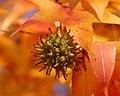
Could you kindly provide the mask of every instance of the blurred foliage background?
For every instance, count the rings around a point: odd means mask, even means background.
[[[23,24],[26,20],[30,18],[30,16],[37,11],[36,7],[32,5],[24,0],[0,0],[0,7],[2,8],[0,12],[0,61],[0,96],[70,96],[71,94],[70,84],[71,76],[71,72],[70,75],[67,81],[65,81],[63,77],[59,79],[55,79],[54,76],[54,71],[51,76],[46,76],[44,71],[39,73],[39,70],[41,66],[35,66],[34,57],[32,53],[31,52],[33,49],[33,45],[36,41],[40,42],[38,36],[41,35],[46,36],[44,35],[48,33],[48,28],[52,28],[54,32],[55,28],[54,24],[42,22],[25,28],[24,31],[34,33],[33,35],[20,32],[11,37],[10,36],[13,32],[19,28],[21,24]]]

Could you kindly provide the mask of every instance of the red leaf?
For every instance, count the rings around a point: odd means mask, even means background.
[[[108,43],[94,43],[93,46],[95,57],[95,59],[91,58],[90,61],[91,59],[91,64],[95,73],[95,74],[99,81],[103,86],[108,86],[110,80],[114,70],[115,64],[116,51],[116,47],[115,43],[110,43],[110,42]]]

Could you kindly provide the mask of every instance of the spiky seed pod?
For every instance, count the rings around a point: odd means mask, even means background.
[[[38,51],[35,54],[37,58],[38,61],[39,59],[39,62],[35,65],[42,64],[43,64],[43,68],[39,70],[41,71],[46,68],[47,68],[46,75],[50,75],[50,74],[53,68],[54,70],[55,68],[56,73],[55,78],[58,77],[60,77],[60,73],[61,71],[63,75],[66,80],[67,73],[66,73],[68,68],[70,68],[75,71],[79,71],[78,70],[75,64],[78,62],[80,62],[83,57],[82,53],[83,49],[77,45],[78,44],[74,42],[73,36],[70,36],[70,30],[68,33],[65,29],[63,33],[61,33],[61,29],[59,26],[56,31],[56,34],[53,34],[51,30],[52,29],[49,29],[50,33],[50,36],[46,39],[42,38],[42,35],[40,38],[41,43],[40,45],[37,41],[35,45],[34,43],[34,47],[35,51]]]

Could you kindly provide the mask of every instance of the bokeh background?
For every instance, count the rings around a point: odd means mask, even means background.
[[[37,24],[32,25],[23,29],[24,32],[19,32],[13,36],[11,37],[9,36],[13,33],[27,20],[36,12],[37,12],[37,8],[31,4],[24,0],[0,0],[0,10],[2,10],[0,14],[0,96],[71,96],[71,87],[70,89],[71,83],[71,72],[66,80],[65,81],[63,77],[54,79],[54,70],[51,75],[52,76],[47,76],[45,75],[45,71],[39,72],[39,70],[41,66],[35,66],[36,62],[34,62],[34,55],[30,52],[34,50],[33,45],[36,41],[39,42],[39,36],[43,34],[43,37],[47,37],[44,35],[48,33],[48,28],[51,28],[55,33],[55,24],[43,22],[41,22]],[[27,32],[29,33],[24,33]]]

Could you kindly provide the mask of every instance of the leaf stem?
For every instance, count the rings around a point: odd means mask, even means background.
[[[108,87],[106,86],[103,88],[104,96],[109,96],[108,93]]]

